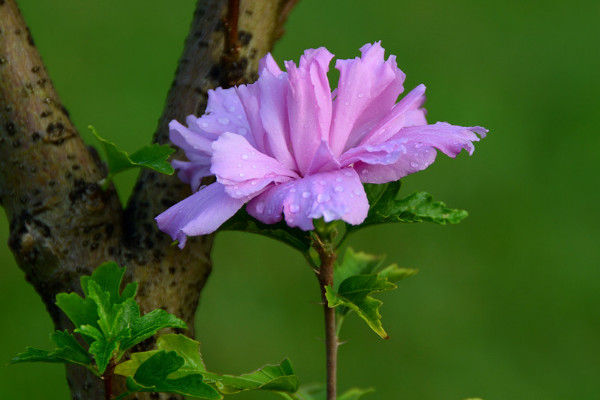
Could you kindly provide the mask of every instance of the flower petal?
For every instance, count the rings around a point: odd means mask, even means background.
[[[296,169],[296,164],[290,150],[289,133],[289,124],[287,108],[287,94],[289,85],[288,80],[287,73],[282,73],[276,76],[264,68],[257,83],[260,90],[260,102],[259,113],[263,128],[266,133],[265,140],[265,148],[266,154],[273,156],[288,168],[292,169]]]
[[[238,211],[248,199],[235,199],[226,194],[223,185],[218,183],[214,183],[200,190],[166,210],[155,218],[160,230],[170,235],[174,240],[178,240],[180,249],[184,247],[188,236],[195,236],[208,234],[215,231]]]
[[[322,218],[327,222],[340,219],[352,224],[360,224],[367,216],[369,205],[364,189],[356,172],[351,167],[342,170],[320,173],[269,188],[249,202],[246,208],[248,213],[262,222],[269,224],[279,222],[284,214],[287,225],[305,230],[315,229],[311,219]]]
[[[258,70],[262,73],[263,69],[265,69],[275,76],[278,76],[282,71],[279,67],[271,54],[272,53],[268,53],[260,60],[259,61],[259,66]]]
[[[297,166],[301,175],[305,174],[315,153],[319,147],[322,141],[328,141],[331,121],[332,104],[331,99],[331,91],[327,77],[328,67],[333,55],[325,47],[307,50],[300,60],[299,68],[291,60],[285,63],[289,76],[289,90],[287,94],[288,115],[290,128],[290,140]]]
[[[230,196],[238,198],[252,195],[263,189],[266,185],[272,182],[280,183],[299,177],[296,173],[286,167],[277,160],[258,151],[242,136],[230,133],[224,133],[212,145],[213,152],[211,172],[217,177],[217,181],[225,186],[225,190]]]
[[[439,122],[433,125],[425,125],[406,127],[388,141],[377,145],[367,145],[348,150],[342,157],[342,165],[353,165],[360,176],[362,182],[371,183],[383,183],[393,181],[426,168],[435,160],[436,153],[435,149],[439,149],[447,155],[454,158],[464,148],[472,155],[474,147],[472,142],[479,141],[478,133],[483,138],[487,130],[480,127],[472,127],[468,128]]]
[[[248,134],[251,141],[250,128],[244,108],[237,93],[236,87],[227,89],[217,88],[218,89],[208,91],[208,101],[206,110],[206,114],[196,120],[197,128],[212,135],[212,139],[215,140],[224,132],[230,132],[239,134],[244,136]]]
[[[403,90],[405,75],[397,66],[394,56],[390,56],[387,61],[384,61],[384,50],[378,41],[372,45],[368,44],[361,48],[362,58],[343,60],[337,60],[336,67],[340,72],[340,76],[336,98],[333,105],[333,120],[330,137],[330,145],[334,153],[339,156],[343,151],[355,146],[361,140],[362,136],[370,130],[377,121],[390,111],[399,95]]]
[[[176,160],[172,160],[171,163],[172,167],[177,171],[177,175],[179,179],[185,183],[189,184],[193,192],[197,191],[201,185],[201,181],[203,178],[211,175],[210,168],[210,162],[207,164],[203,164],[195,162],[191,162]]]

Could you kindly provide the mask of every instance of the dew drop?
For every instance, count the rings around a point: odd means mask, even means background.
[[[238,191],[235,192],[235,195],[239,197],[240,196],[242,195],[242,192],[238,190]]]
[[[347,171],[343,174],[347,177],[352,177],[353,175],[351,172]]]
[[[415,162],[411,162],[410,165],[412,168],[418,168],[419,166],[419,164]]]
[[[254,169],[255,169],[258,167],[254,164],[253,163],[251,167]]]
[[[406,154],[407,152],[407,150],[405,146],[404,145],[400,145],[400,147],[399,148],[402,154]]]
[[[243,166],[243,164],[242,163],[238,163],[237,166],[238,168],[242,168]]]
[[[359,98],[363,98],[364,96],[364,94],[362,93],[358,93],[357,97]]]
[[[353,192],[354,194],[358,196],[358,195],[362,194],[361,193],[359,189],[355,189]]]
[[[310,197],[311,196],[310,192],[305,191],[305,192],[302,193],[302,198],[306,198],[305,199]]]
[[[241,173],[239,174],[240,178],[242,178],[246,175],[243,173]]]
[[[337,177],[336,180],[336,182],[340,183],[344,180],[340,177]]]
[[[289,208],[292,213],[298,213],[300,209],[299,205],[295,204],[291,204]]]
[[[417,149],[418,149],[422,147],[423,147],[423,143],[417,143],[413,146]]]
[[[248,131],[247,130],[247,129],[242,127],[238,129],[238,133],[241,135],[246,135]]]
[[[367,144],[366,149],[368,152],[372,152],[374,150],[373,146],[369,145],[368,146]]]
[[[326,194],[318,194],[317,198],[317,202],[320,203],[324,203],[330,200],[330,197]]]
[[[242,160],[246,160],[250,157],[246,154],[242,154],[241,156]]]
[[[237,107],[231,106],[228,108],[229,111],[233,113],[234,111],[235,113],[236,108]]]
[[[343,187],[341,186],[337,186],[334,188],[335,192],[338,192],[339,193],[343,191]]]
[[[243,114],[238,114],[237,117],[237,119],[242,119],[243,118]]]
[[[218,117],[218,122],[223,125],[226,125],[230,123],[229,119],[224,117],[220,117],[219,119]]]
[[[257,185],[257,182],[255,181],[251,181],[251,185],[253,186]]]
[[[207,122],[203,122],[202,121],[201,126],[205,128],[208,127],[209,124]]]
[[[289,192],[292,193],[296,193],[297,189],[292,187],[293,188],[290,188]]]
[[[324,180],[322,180],[318,183],[322,186],[326,186],[327,182]]]
[[[262,214],[264,212],[265,206],[264,202],[258,202],[256,205],[256,211],[260,214]]]
[[[349,100],[348,102],[347,100],[345,103],[346,106],[349,106],[350,104]]]

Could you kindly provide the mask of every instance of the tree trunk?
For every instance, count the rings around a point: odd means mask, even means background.
[[[157,229],[153,218],[167,208],[190,194],[190,188],[176,178],[147,171],[142,172],[126,209],[122,209],[114,186],[103,192],[98,184],[106,175],[106,171],[93,148],[86,147],[56,93],[31,36],[14,0],[0,0],[0,201],[10,222],[9,245],[19,266],[44,301],[57,329],[71,329],[70,323],[54,303],[57,292],[79,291],[79,276],[90,274],[101,262],[113,260],[128,267],[128,278],[139,282],[138,300],[143,312],[161,307],[185,320],[189,327],[185,334],[193,336],[194,317],[200,293],[211,270],[210,253],[213,236],[191,238],[183,251],[171,245],[171,238]],[[183,120],[189,114],[202,115],[207,101],[207,91],[218,86],[228,86],[255,81],[258,62],[281,34],[283,23],[296,0],[199,0],[189,35],[154,138],[155,142],[168,143],[168,122],[173,119]],[[103,386],[100,381],[81,367],[67,367],[67,376],[73,399],[104,400]],[[150,339],[139,346],[140,351],[153,346],[154,340]],[[161,398],[178,398],[173,396],[157,397],[139,394],[138,399]],[[183,152],[179,150],[172,157],[184,158]]]

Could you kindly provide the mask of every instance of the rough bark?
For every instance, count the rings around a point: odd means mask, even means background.
[[[10,247],[19,266],[45,302],[57,329],[71,328],[65,317],[54,305],[55,295],[60,292],[79,291],[79,276],[90,274],[102,261],[113,260],[128,266],[129,278],[140,282],[138,298],[143,312],[162,307],[185,320],[190,328],[185,334],[193,335],[194,317],[200,293],[210,273],[210,252],[213,236],[191,238],[183,251],[171,245],[171,239],[156,228],[153,218],[168,207],[191,193],[176,177],[147,172],[141,174],[126,210],[122,210],[114,187],[103,192],[97,183],[107,174],[94,150],[85,146],[54,89],[27,27],[14,0],[0,0],[0,201],[10,222]],[[282,31],[282,25],[296,0],[242,0],[237,13],[230,12],[239,1],[199,0],[182,57],[154,138],[158,143],[168,143],[168,122],[172,119],[183,120],[186,115],[203,113],[207,100],[207,90],[219,86],[230,86],[255,80],[258,60],[269,50]],[[103,400],[103,385],[81,367],[66,368],[73,399]],[[155,341],[147,340],[139,349],[151,348]],[[160,398],[142,394],[139,399]],[[179,150],[173,157],[184,158]]]

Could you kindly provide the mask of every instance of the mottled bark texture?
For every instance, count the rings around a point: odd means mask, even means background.
[[[97,183],[107,174],[94,150],[84,144],[54,89],[27,27],[14,0],[0,0],[0,201],[10,222],[9,245],[18,264],[44,301],[57,329],[71,328],[65,317],[54,305],[55,295],[60,292],[79,291],[79,276],[90,274],[102,261],[113,260],[128,266],[129,278],[140,282],[138,298],[144,312],[157,308],[163,308],[185,320],[190,328],[185,334],[193,335],[194,317],[200,293],[210,272],[211,236],[190,239],[183,251],[171,245],[171,239],[156,228],[153,218],[168,207],[191,193],[176,177],[147,172],[141,174],[128,206],[123,211],[114,188],[103,192]],[[186,115],[203,113],[207,100],[207,90],[219,86],[229,86],[256,80],[257,62],[271,47],[282,31],[282,25],[295,0],[240,0],[237,14],[227,10],[239,1],[199,0],[188,38],[154,140],[160,143],[168,143],[168,122],[172,119],[183,120]],[[73,399],[103,400],[103,385],[81,367],[67,368],[67,376]],[[179,397],[140,395],[139,399],[175,399]],[[154,341],[149,339],[139,349],[152,348]],[[180,150],[173,157],[184,158]]]

